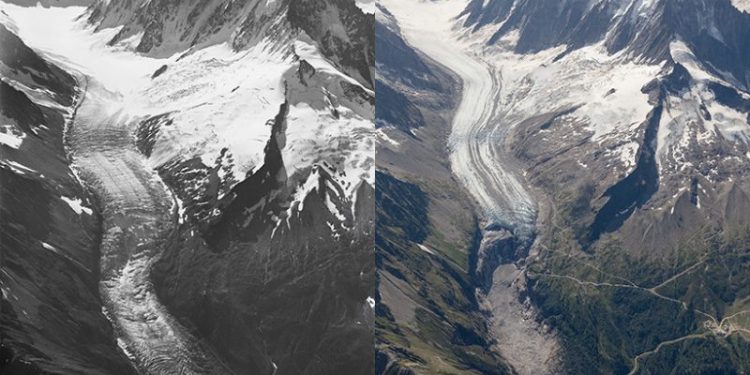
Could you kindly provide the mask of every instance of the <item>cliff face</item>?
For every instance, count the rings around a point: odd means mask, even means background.
[[[73,77],[37,54],[27,46],[7,27],[0,25],[0,60],[3,64],[0,70],[0,110],[4,125],[0,129],[0,218],[0,288],[2,292],[2,314],[0,318],[0,371],[10,374],[23,373],[135,374],[134,369],[116,344],[110,324],[103,314],[98,289],[100,218],[94,209],[96,203],[89,191],[81,185],[70,166],[62,143],[67,125],[76,112],[82,88]]]

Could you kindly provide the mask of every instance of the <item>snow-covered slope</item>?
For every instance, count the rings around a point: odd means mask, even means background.
[[[120,27],[105,29],[92,33],[85,20],[78,17],[84,10],[80,8],[55,8],[47,10],[17,7],[10,12],[20,27],[21,37],[30,44],[53,55],[62,56],[71,67],[94,77],[109,91],[117,92],[121,97],[112,107],[103,109],[130,121],[159,117],[158,131],[152,135],[149,161],[153,168],[198,156],[207,167],[224,167],[230,172],[226,178],[237,183],[262,165],[264,154],[263,148],[270,135],[270,128],[266,123],[276,115],[279,105],[289,98],[292,102],[286,133],[287,146],[283,150],[290,177],[298,170],[325,160],[347,176],[347,189],[351,195],[361,179],[373,184],[373,145],[368,135],[372,128],[372,92],[339,71],[324,58],[303,32],[297,42],[281,47],[278,40],[269,39],[238,52],[227,44],[217,44],[186,54],[177,54],[163,58],[152,58],[131,53],[137,39],[127,39],[108,47],[107,42],[120,32]],[[286,81],[285,74],[302,61],[313,69],[309,74],[314,77],[311,87]],[[58,14],[45,14],[51,21],[42,25],[34,21],[40,11]],[[335,153],[337,161],[329,160]]]

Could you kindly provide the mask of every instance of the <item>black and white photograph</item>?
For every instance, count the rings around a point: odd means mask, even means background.
[[[0,0],[0,375],[750,375],[750,0]]]

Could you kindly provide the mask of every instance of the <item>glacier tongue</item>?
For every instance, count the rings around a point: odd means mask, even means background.
[[[241,51],[234,51],[228,44],[218,44],[183,55],[160,58],[145,57],[131,52],[140,35],[124,39],[112,47],[106,44],[121,28],[102,29],[96,32],[80,16],[86,9],[78,7],[61,8],[25,7],[3,4],[2,8],[17,26],[20,36],[31,46],[76,74],[87,92],[68,137],[74,162],[102,199],[105,232],[102,243],[102,279],[100,286],[106,311],[119,335],[118,342],[141,370],[151,373],[226,373],[224,365],[169,314],[157,297],[149,276],[152,265],[161,252],[160,240],[170,228],[170,195],[153,169],[170,162],[197,157],[209,166],[231,160],[232,175],[241,178],[262,165],[265,145],[272,132],[266,122],[277,114],[279,104],[287,100],[285,73],[299,64],[289,50],[279,49],[262,42]],[[290,115],[285,161],[293,166],[290,173],[327,160],[339,160],[330,169],[334,180],[352,203],[360,180],[374,185],[374,145],[368,134],[373,131],[371,92],[337,70],[317,53],[315,46],[297,43],[300,52],[318,71],[312,98],[298,97]],[[146,159],[136,148],[132,138],[140,122],[158,118]],[[337,111],[334,117],[327,108],[312,108],[309,103],[325,97],[329,106]],[[339,208],[331,203],[328,208],[339,217]]]
[[[451,150],[451,165],[454,172],[474,196],[487,224],[498,224],[514,227],[528,234],[532,231],[536,208],[531,198],[501,150],[508,124],[493,122],[500,97],[501,83],[492,67],[469,50],[470,44],[459,40],[460,33],[453,29],[455,18],[467,4],[456,1],[431,2],[411,1],[388,1],[381,2],[395,16],[407,41],[428,56],[457,74],[463,82],[462,99],[454,118],[449,143]]]
[[[505,144],[511,122],[502,121],[501,113],[510,109],[503,107],[504,79],[501,70],[486,61],[473,51],[481,51],[468,40],[461,38],[461,33],[454,28],[456,17],[466,5],[462,2],[444,1],[440,2],[384,0],[380,3],[394,16],[406,41],[415,48],[456,74],[463,84],[460,103],[454,115],[451,133],[449,139],[451,169],[476,200],[479,215],[486,227],[479,254],[479,263],[489,262],[487,254],[504,241],[494,242],[495,234],[507,233],[506,228],[512,231],[520,246],[528,246],[528,240],[533,238],[536,215],[536,206]],[[523,279],[525,270],[511,263],[494,270],[494,281],[486,295],[482,295],[482,307],[492,315],[493,335],[499,340],[496,348],[519,373],[537,374],[550,373],[554,355],[558,346],[555,338],[542,332],[528,317],[534,313],[518,302],[518,280]],[[492,266],[476,265],[480,269]]]

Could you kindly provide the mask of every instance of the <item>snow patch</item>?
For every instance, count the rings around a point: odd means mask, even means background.
[[[26,137],[25,133],[17,129],[17,127],[11,124],[5,125],[0,125],[0,144],[5,145],[14,149],[18,149],[21,145]]]
[[[290,205],[286,212],[286,222],[289,227],[289,218],[291,218],[294,212],[301,212],[304,208],[304,200],[312,191],[318,191],[320,175],[318,167],[313,167],[313,169],[305,181],[294,191]]]
[[[750,13],[750,0],[731,0],[732,5],[739,10],[746,13]]]
[[[374,0],[356,0],[355,2],[358,7],[365,13],[368,14],[373,14],[373,16],[376,12],[376,1]]]
[[[344,223],[346,221],[346,217],[339,209],[334,203],[331,199],[330,194],[326,194],[325,203],[326,206],[331,213],[337,218],[340,223]]]
[[[639,142],[629,142],[619,147],[616,151],[617,154],[621,163],[628,169],[635,167],[636,163],[636,159],[637,153],[640,147]]]
[[[54,252],[59,254],[59,250],[53,246],[45,242],[41,242],[42,245],[44,249]]]
[[[33,174],[39,174],[39,172],[14,161],[10,160],[0,160],[0,165],[5,166],[15,173],[20,175],[24,175],[28,173]]]
[[[88,215],[92,215],[93,213],[92,209],[84,206],[82,200],[77,198],[69,198],[61,195],[61,199],[68,204],[71,209],[79,215],[85,213]]]
[[[418,247],[423,251],[427,253],[432,255],[436,255],[434,251],[433,251],[429,248],[426,246],[422,244],[417,244]]]
[[[394,147],[396,147],[400,146],[400,142],[392,138],[384,131],[383,132],[383,128],[378,128],[375,132],[381,144],[386,143]]]

